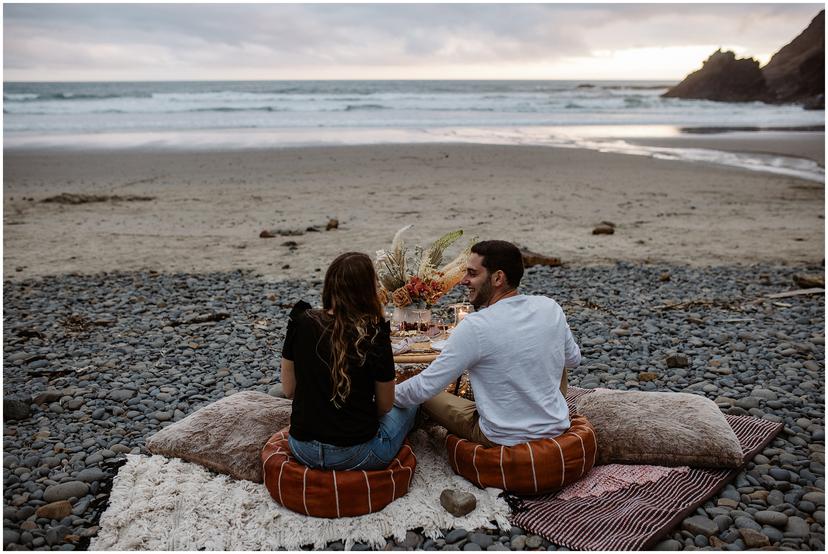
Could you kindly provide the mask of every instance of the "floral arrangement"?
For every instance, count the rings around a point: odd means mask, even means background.
[[[378,277],[382,286],[380,293],[381,300],[386,303],[390,300],[398,308],[420,303],[430,306],[434,304],[447,292],[461,280],[465,272],[470,249],[476,238],[472,239],[464,250],[454,259],[441,267],[444,251],[463,235],[463,230],[458,230],[447,233],[435,241],[426,249],[416,246],[410,254],[402,238],[402,234],[413,226],[409,224],[395,233],[390,250],[378,250],[375,262]]]

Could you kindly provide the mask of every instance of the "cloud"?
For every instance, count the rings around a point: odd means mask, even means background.
[[[358,4],[243,4],[8,4],[4,6],[4,64],[6,80],[158,79],[307,78],[341,78],[351,70],[351,78],[405,78],[411,73],[451,79],[450,71],[463,66],[479,68],[482,78],[496,78],[503,73],[514,74],[521,66],[541,67],[577,57],[591,57],[596,52],[718,44],[737,44],[747,53],[763,54],[777,50],[800,32],[821,7],[815,4],[603,4]]]

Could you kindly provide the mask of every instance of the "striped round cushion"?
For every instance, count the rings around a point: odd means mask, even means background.
[[[416,464],[416,458],[407,440],[386,469],[369,471],[361,470],[344,471],[311,469],[299,463],[291,454],[288,439],[288,427],[270,437],[262,452],[264,484],[275,501],[293,511],[311,516],[329,518],[358,516],[381,510],[392,501],[403,496],[408,492]]]
[[[446,443],[450,465],[455,472],[481,488],[493,487],[520,494],[541,494],[555,491],[585,475],[593,467],[596,458],[597,444],[595,432],[586,417],[576,416],[571,418],[571,427],[566,433],[554,438],[537,440],[513,446],[486,447],[448,433]]]

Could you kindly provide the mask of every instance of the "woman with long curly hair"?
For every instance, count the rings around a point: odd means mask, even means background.
[[[349,252],[337,257],[328,268],[324,279],[321,310],[313,310],[307,302],[299,301],[291,311],[282,355],[281,380],[286,397],[293,398],[289,443],[294,457],[304,465],[314,468],[344,470],[385,468],[397,453],[414,423],[417,408],[394,408],[395,373],[390,338],[390,326],[383,316],[383,307],[379,300],[377,278],[371,259],[363,253]]]

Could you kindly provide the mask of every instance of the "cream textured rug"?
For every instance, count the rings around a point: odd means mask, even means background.
[[[384,546],[386,537],[403,540],[407,531],[421,526],[426,537],[435,538],[441,536],[440,528],[460,527],[471,530],[479,527],[509,529],[509,508],[497,489],[478,489],[451,471],[444,446],[445,430],[435,426],[428,431],[418,429],[409,437],[417,457],[417,465],[410,491],[406,496],[393,502],[380,512],[352,518],[331,519],[315,518],[291,512],[274,502],[263,485],[214,473],[198,465],[167,457],[130,455],[115,477],[108,507],[101,517],[99,534],[90,543],[90,550],[274,550],[281,547],[292,550],[310,544],[320,550],[330,541],[343,540],[347,550],[357,541],[379,548]],[[455,518],[440,505],[439,495],[446,488],[469,491],[477,497],[477,508],[465,517]]]

